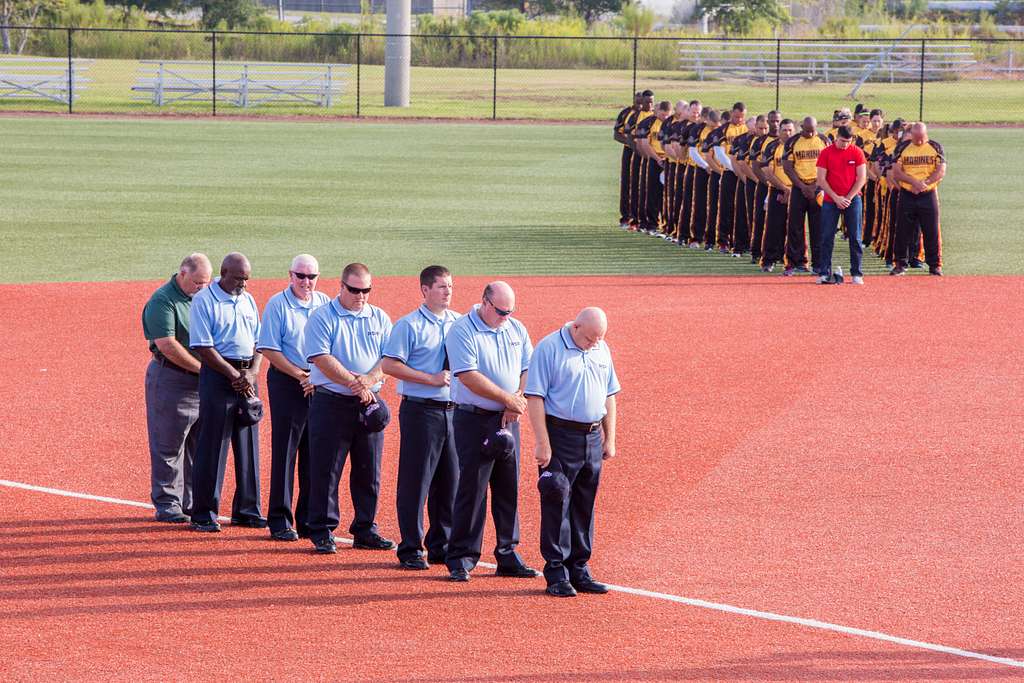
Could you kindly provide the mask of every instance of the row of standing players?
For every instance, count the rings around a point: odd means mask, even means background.
[[[851,260],[858,260],[861,245],[871,247],[895,276],[927,264],[930,274],[942,275],[940,212],[937,188],[945,173],[946,161],[941,144],[928,138],[926,126],[897,119],[887,124],[881,109],[868,110],[859,104],[853,114],[844,108],[833,113],[833,128],[821,135],[814,117],[806,117],[798,124],[774,111],[747,120],[744,103],[736,103],[722,114],[698,101],[655,104],[652,91],[636,92],[634,103],[620,112],[614,125],[614,139],[623,145],[620,172],[620,228],[666,238],[682,246],[741,257],[748,255],[766,273],[783,263],[783,275],[822,270],[821,191],[817,182],[817,161],[821,151],[834,142],[839,128],[848,125],[867,160],[867,182],[861,194],[863,202],[862,219],[853,231],[861,234],[855,246],[851,241]],[[843,237],[849,239],[851,229],[843,221]]]
[[[229,445],[234,454],[235,490],[231,512],[232,525],[270,529],[271,539],[287,542],[309,537],[318,553],[335,554],[339,515],[338,486],[347,458],[351,461],[349,485],[355,517],[349,527],[356,549],[392,550],[396,544],[379,534],[376,519],[384,435],[391,411],[379,393],[386,375],[398,379],[400,436],[397,494],[400,568],[426,570],[431,562],[446,564],[450,581],[467,582],[480,557],[490,489],[498,576],[530,578],[540,575],[520,557],[518,503],[520,420],[526,414],[533,428],[541,505],[541,550],[548,593],[559,597],[608,592],[590,573],[594,506],[603,461],[615,455],[616,395],[620,389],[605,336],[608,320],[599,308],[588,308],[534,346],[524,325],[515,317],[515,293],[507,283],[497,281],[486,286],[479,303],[463,316],[451,311],[452,276],[443,266],[429,266],[420,275],[421,304],[393,325],[388,314],[368,302],[372,286],[370,271],[358,262],[344,268],[338,295],[333,299],[316,289],[320,265],[306,253],[292,260],[288,286],[269,300],[262,315],[246,286],[252,268],[243,254],[228,254],[214,280],[209,259],[198,253],[185,258],[176,274],[153,294],[142,312],[143,329],[153,355],[145,376],[153,497],[157,521],[185,523],[198,532],[219,532],[218,513]],[[267,518],[260,513],[258,376],[263,357],[271,362],[267,373],[272,439],[271,491]],[[296,466],[300,485],[293,501]],[[430,527],[424,534],[424,506]]]

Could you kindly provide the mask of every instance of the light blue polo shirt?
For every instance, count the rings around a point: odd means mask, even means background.
[[[544,398],[545,414],[576,422],[593,423],[602,420],[606,414],[605,402],[607,397],[618,393],[621,388],[615,372],[609,348],[603,340],[590,350],[583,351],[574,343],[567,323],[559,330],[548,335],[538,343],[530,363],[525,395]]]
[[[303,331],[313,311],[330,302],[330,296],[318,291],[312,291],[310,301],[304,301],[295,296],[290,285],[283,291],[271,297],[264,310],[257,346],[257,350],[267,349],[281,352],[287,360],[302,369],[308,369],[309,364],[302,349],[302,341]]]
[[[445,339],[453,325],[460,315],[452,310],[445,310],[441,316],[436,315],[424,304],[397,321],[385,346],[383,355],[400,361],[412,369],[429,374],[436,374],[444,369],[445,354],[444,345]],[[445,401],[450,401],[450,387],[437,387],[415,382],[400,380],[397,386],[398,393],[407,396]]]
[[[388,314],[376,307],[366,303],[359,313],[345,309],[335,297],[329,303],[318,308],[311,315],[304,329],[303,350],[306,360],[310,361],[316,356],[329,354],[336,358],[346,370],[352,373],[362,375],[373,369],[380,361],[383,349],[392,330],[392,324]],[[353,395],[347,387],[332,382],[311,362],[310,379],[312,384],[340,394]],[[380,391],[382,383],[378,382],[370,391]]]
[[[194,295],[190,311],[190,348],[212,347],[223,357],[229,359],[248,359],[253,356],[255,344],[260,332],[259,312],[254,299],[246,290],[236,297],[226,292],[219,285],[221,278],[217,276],[210,285]]]
[[[479,316],[477,303],[470,312],[456,321],[447,336],[445,344],[453,377],[451,389],[452,400],[458,403],[473,405],[486,410],[499,411],[504,410],[504,404],[478,396],[459,381],[458,374],[469,371],[478,371],[504,391],[511,393],[518,391],[521,374],[528,369],[533,348],[526,327],[518,319],[508,318],[496,329],[490,328]]]

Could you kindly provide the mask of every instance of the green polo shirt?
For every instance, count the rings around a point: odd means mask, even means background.
[[[173,336],[178,342],[196,358],[199,356],[189,348],[189,321],[191,298],[180,289],[173,275],[170,280],[155,291],[145,306],[142,313],[142,324],[145,337],[150,342],[149,347],[151,352],[156,352],[157,348],[154,340]]]

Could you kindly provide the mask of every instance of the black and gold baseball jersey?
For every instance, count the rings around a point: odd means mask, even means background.
[[[817,134],[807,138],[800,134],[790,137],[786,143],[782,159],[791,161],[800,180],[806,183],[816,182],[817,177],[817,160],[822,150],[830,144],[829,140],[823,135]]]
[[[765,145],[761,154],[762,161],[769,162],[771,171],[782,184],[787,187],[792,187],[792,181],[785,172],[783,166],[783,159],[785,152],[785,146],[780,139],[774,138]]]
[[[632,105],[621,110],[616,119],[613,129],[616,134],[627,135],[626,125],[627,119],[631,114],[636,112],[636,110]]]
[[[941,144],[933,140],[929,140],[922,144],[917,144],[910,140],[905,140],[896,146],[892,156],[894,164],[898,164],[906,174],[920,181],[925,181],[932,175],[933,171],[946,162]],[[901,181],[900,186],[904,189],[912,189],[909,183]],[[927,190],[931,191],[939,184],[935,182],[927,185]]]

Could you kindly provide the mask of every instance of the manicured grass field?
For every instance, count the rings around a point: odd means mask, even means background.
[[[292,255],[304,250],[319,256],[325,273],[337,273],[346,262],[362,259],[380,274],[414,274],[427,262],[442,262],[461,274],[754,274],[754,267],[739,260],[685,250],[648,237],[623,233],[617,227],[618,148],[606,126],[275,122],[188,120],[117,120],[0,117],[0,139],[4,140],[0,179],[1,282],[160,278],[170,272],[184,253],[197,248],[217,259],[234,248],[250,255],[259,278],[283,274]],[[951,170],[941,190],[946,273],[1024,273],[1024,242],[1017,184],[1024,171],[1018,150],[1019,130],[935,129],[932,135],[945,145]],[[868,275],[882,272],[879,262],[870,257]]]
[[[499,68],[494,102],[494,78],[491,69],[412,67],[410,108],[384,108],[384,66],[362,65],[359,78],[360,114],[366,116],[453,118],[491,118],[495,111],[498,118],[601,120],[611,117],[628,102],[633,86],[632,70],[520,69]],[[1024,82],[968,80],[925,84],[924,118],[932,122],[1024,122]],[[919,118],[919,85],[915,83],[867,83],[858,91],[856,100],[849,98],[853,83],[786,83],[780,87],[779,108],[793,116],[814,115],[825,118],[838,106],[860,102],[886,110],[890,117]],[[143,70],[136,60],[95,59],[83,74],[89,80],[74,104],[77,111],[111,113],[210,113],[209,95],[204,102],[180,102],[157,108],[142,94],[131,90]],[[637,87],[653,89],[659,99],[699,99],[719,109],[741,99],[751,111],[764,112],[776,106],[775,84],[691,80],[691,73],[642,69],[637,73]],[[332,108],[283,103],[240,109],[218,98],[218,115],[269,114],[320,116],[354,116],[356,112],[356,70],[354,65],[345,73],[345,92]],[[66,111],[67,106],[38,99],[0,100],[0,110]]]

